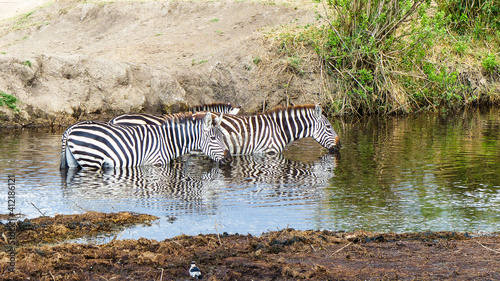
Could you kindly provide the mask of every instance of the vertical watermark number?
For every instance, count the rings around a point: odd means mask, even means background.
[[[8,205],[7,207],[9,216],[7,226],[7,252],[9,256],[9,263],[8,272],[15,272],[16,262],[16,226],[15,222],[16,218],[15,219],[16,201],[16,181],[14,175],[8,175]]]

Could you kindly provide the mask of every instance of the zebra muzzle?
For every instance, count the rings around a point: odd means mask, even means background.
[[[232,157],[230,151],[226,149],[225,151],[224,149],[224,156],[222,160],[221,159],[220,164],[226,165],[231,163],[232,161]]]
[[[339,136],[335,137],[335,145],[329,149],[329,153],[334,153],[338,152],[338,151],[341,147],[341,143],[339,137],[337,137]]]

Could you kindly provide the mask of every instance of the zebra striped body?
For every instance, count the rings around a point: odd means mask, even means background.
[[[318,105],[305,105],[303,106],[295,106],[284,108],[278,108],[264,113],[251,116],[230,115],[226,115],[221,124],[221,130],[224,136],[224,142],[232,154],[238,154],[243,155],[261,153],[278,153],[282,152],[286,145],[291,142],[302,138],[309,137],[313,138],[332,153],[336,152],[340,147],[340,140],[327,118],[322,115],[322,108]],[[133,122],[149,124],[151,118],[162,118],[149,115],[145,115],[145,119],[140,119],[130,115],[127,121],[122,123],[126,124]],[[115,118],[111,122],[119,124],[126,119]]]
[[[145,124],[161,126],[165,121],[166,119],[170,118],[176,114],[155,115],[147,114],[136,113],[138,114],[125,114],[114,118],[108,122],[112,124],[131,125],[138,125]],[[228,114],[237,114],[242,106],[233,107],[230,103],[214,103],[210,104],[204,104],[191,107],[187,110],[194,113],[198,112],[212,112]]]
[[[148,125],[129,126],[87,121],[78,123],[67,129],[62,138],[61,168],[76,167],[102,168],[107,167],[131,167],[145,165],[162,165],[167,163],[172,159],[193,150],[200,150],[215,161],[225,164],[231,161],[231,156],[222,140],[222,136],[220,132],[220,123],[222,118],[210,113],[189,114],[189,113],[172,115],[165,119],[162,126]]]

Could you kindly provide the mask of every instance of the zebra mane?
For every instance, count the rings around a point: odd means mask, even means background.
[[[202,121],[205,116],[206,116],[207,112],[198,112],[194,113],[190,112],[184,112],[180,113],[170,114],[164,115],[165,121],[164,123],[172,122],[179,123],[194,122],[198,122]],[[217,114],[211,113],[208,112],[208,114],[216,115],[217,117]]]
[[[189,107],[190,109],[195,108],[211,107],[222,106],[227,106],[232,107],[234,106],[230,103],[220,102],[214,102],[216,103],[212,103],[197,105]]]
[[[293,111],[299,111],[311,109],[314,110],[316,105],[312,104],[306,104],[302,105],[298,105],[285,107],[283,106],[278,106],[274,107],[271,109],[260,114],[272,114],[278,112],[286,111],[289,113]]]
[[[187,111],[194,112],[207,111],[221,113],[237,114],[241,108],[241,106],[234,106],[230,103],[218,102],[217,103],[213,103],[197,105],[189,107]]]

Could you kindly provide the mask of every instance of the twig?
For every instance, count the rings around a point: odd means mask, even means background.
[[[90,211],[80,206],[74,202],[73,203],[74,205],[79,208],[87,212]]]
[[[56,280],[54,276],[51,272],[50,270],[49,273],[53,279],[55,281]]]
[[[161,267],[161,272],[160,281],[162,281],[163,275],[163,273],[164,269],[162,268]]]
[[[219,241],[219,245],[223,245],[222,244],[220,237],[218,226],[222,226],[219,224],[218,224],[217,220],[215,220],[215,224],[214,228],[216,229],[217,235]]]
[[[352,242],[349,242],[348,244],[339,249],[330,255],[332,256],[337,253],[344,249],[345,248],[352,244]]]
[[[183,247],[179,242],[175,241],[172,240],[172,242],[176,243],[177,244],[182,247]]]
[[[31,202],[30,202],[40,213],[43,217],[45,217],[45,213],[42,213],[40,209],[34,204]]]
[[[479,245],[488,250],[494,252],[498,254],[500,254],[500,251],[495,250],[487,247],[483,245],[479,242],[476,241]]]
[[[115,237],[110,241],[112,242],[116,240],[119,240],[125,231],[124,229],[117,238],[117,235],[115,235]]]

